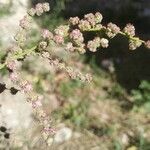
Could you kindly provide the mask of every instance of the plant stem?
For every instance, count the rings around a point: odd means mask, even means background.
[[[11,55],[10,58],[13,59],[18,59],[23,57],[27,55],[33,53],[31,52],[35,52],[35,51],[37,47],[38,46],[35,46],[29,49],[23,50],[23,52],[19,53],[15,54],[17,53]],[[4,68],[6,66],[6,62],[2,64],[0,62],[0,70]]]

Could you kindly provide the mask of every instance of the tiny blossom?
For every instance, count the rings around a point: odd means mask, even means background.
[[[50,9],[49,3],[48,4],[47,2],[42,4],[43,6],[43,11],[48,12]]]
[[[94,41],[98,48],[100,45],[100,40],[102,40],[98,37],[95,37],[93,41]]]
[[[51,122],[51,121],[48,116],[46,117],[42,120],[42,122],[44,126],[45,127],[49,127]]]
[[[53,34],[47,29],[43,29],[41,34],[42,38],[47,39],[52,39],[53,38]]]
[[[23,30],[18,31],[14,37],[14,38],[18,43],[17,42],[18,46],[24,45],[25,41],[26,41],[27,37],[26,31],[22,29]]]
[[[34,16],[36,12],[37,11],[33,8],[29,9],[28,13],[30,16]]]
[[[39,43],[39,48],[44,50],[45,49],[46,49],[48,44],[46,43],[48,42],[42,41]]]
[[[150,49],[150,40],[149,40],[145,42],[145,46],[149,49]]]
[[[91,40],[92,41],[88,41],[87,46],[88,49],[92,52],[96,52],[97,50],[97,44],[95,44],[95,42]]]
[[[102,27],[102,24],[96,24],[95,29],[99,30],[102,29],[103,25]]]
[[[56,130],[50,127],[45,127],[43,130],[44,133],[48,134],[52,133],[56,133]]]
[[[135,36],[135,28],[132,24],[128,23],[130,24],[127,24],[123,30],[125,33],[131,36]]]
[[[69,71],[69,69],[67,70],[68,74],[69,75],[71,79],[76,79],[77,78],[77,74],[71,67]]]
[[[98,12],[97,13],[96,11],[95,16],[96,23],[101,23],[101,22],[103,18],[102,14]]]
[[[97,49],[100,45],[100,38],[99,37],[95,37],[94,40],[89,41],[87,45],[87,48],[92,52],[96,52]]]
[[[86,80],[85,74],[84,76],[81,72],[77,71],[77,73],[76,73],[78,78],[79,78],[80,81],[85,82]]]
[[[37,109],[36,112],[37,116],[39,117],[40,121],[43,121],[47,116],[45,112],[41,109]]]
[[[86,20],[80,20],[78,25],[80,29],[84,31],[85,30],[89,30],[91,27],[90,23]]]
[[[103,38],[100,40],[100,43],[103,48],[107,48],[109,45],[109,41],[107,39]]]
[[[34,101],[32,101],[32,107],[34,108],[38,108],[42,106],[42,104],[40,100],[38,99]]]
[[[69,76],[73,79],[77,79],[77,78],[82,81],[84,81],[82,82],[86,81],[85,77],[80,71],[76,70],[75,70],[71,67],[66,67],[65,69]]]
[[[43,52],[42,55],[43,58],[49,58],[50,56],[51,55],[47,52]]]
[[[62,25],[58,27],[54,30],[55,34],[59,35],[64,37],[68,35],[69,28],[70,27],[66,25]]]
[[[20,84],[20,86],[22,90],[24,93],[31,92],[33,88],[32,87],[31,83],[30,83],[27,81],[22,81]]]
[[[108,28],[106,32],[106,35],[110,38],[112,38],[116,36],[116,34],[111,32],[112,31]]]
[[[93,77],[89,74],[86,74],[85,77],[87,82],[91,82],[92,78]]]
[[[57,59],[53,60],[50,60],[50,64],[57,67],[59,66],[59,60]]]
[[[79,31],[81,30],[75,29],[70,33],[70,38],[78,45],[79,45],[84,41],[83,34]]]
[[[59,35],[55,35],[54,37],[54,41],[58,44],[60,44],[64,43],[64,39],[63,36]]]
[[[96,24],[96,22],[95,15],[91,13],[87,14],[83,17],[93,26],[97,25]]]
[[[17,64],[16,65],[17,61],[15,60],[11,60],[7,62],[6,65],[10,70],[16,70]]]
[[[116,35],[117,34],[120,32],[120,29],[117,25],[110,22],[109,24],[108,22],[107,28],[110,29],[111,32]]]
[[[18,77],[19,79],[18,74],[19,73],[13,72],[11,73],[10,74],[10,79],[13,83],[14,82],[18,81]]]
[[[86,51],[84,47],[82,46],[78,47],[77,49],[80,54],[84,54]]]
[[[70,42],[66,44],[65,50],[72,52],[73,52],[75,48],[74,48],[72,43]]]
[[[37,3],[35,7],[37,16],[43,15],[41,14],[44,12],[42,3],[38,3],[38,5]]]
[[[31,18],[28,17],[30,16],[25,15],[27,16],[22,17],[24,18],[20,20],[20,25],[19,23],[20,27],[22,27],[24,29],[28,29],[30,26]]]
[[[72,31],[70,35],[71,38],[73,39],[77,39],[83,34],[79,31],[81,30],[76,29]]]
[[[142,42],[138,39],[134,40],[129,40],[129,48],[130,50],[134,50],[141,46]]]
[[[65,69],[65,64],[63,63],[59,63],[58,66],[59,69]]]
[[[77,17],[70,17],[69,22],[73,25],[77,25],[78,24],[80,19]]]

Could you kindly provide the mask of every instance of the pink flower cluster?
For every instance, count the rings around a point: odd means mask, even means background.
[[[95,12],[95,15],[91,13],[88,14],[84,16],[84,18],[80,20],[78,17],[71,17],[69,20],[70,24],[74,26],[74,25],[78,25],[79,29],[83,31],[90,30],[92,28],[96,27],[96,26],[98,27],[101,22],[103,17],[102,17],[101,13],[97,12],[96,14]]]
[[[70,17],[69,21],[71,25],[77,25],[79,22],[80,21],[79,17]]]
[[[145,42],[145,46],[150,49],[150,40],[149,40]]]
[[[106,33],[108,37],[112,38],[117,35],[120,31],[120,29],[117,25],[110,22],[109,24],[108,22],[107,28],[107,32]]]
[[[15,60],[8,60],[6,63],[7,67],[11,70],[13,71],[16,70],[17,65],[17,61]]]
[[[135,28],[132,24],[128,23],[130,24],[127,24],[123,30],[124,32],[125,33],[130,36],[135,36]]]
[[[20,86],[21,90],[25,93],[31,92],[33,89],[32,84],[29,82],[25,80],[24,80],[20,82]]]
[[[53,34],[47,29],[43,29],[41,33],[42,38],[45,39],[49,39],[47,40],[53,39]]]
[[[136,38],[129,40],[129,48],[130,50],[134,50],[141,46],[142,44],[142,42],[138,39],[140,38]]]
[[[107,48],[109,43],[109,41],[107,39],[103,38],[99,39],[101,38],[97,37],[95,38],[93,39],[95,40],[88,41],[87,48],[92,52],[96,52],[98,47]]]
[[[20,20],[20,25],[19,23],[20,27],[22,27],[24,29],[28,29],[30,26],[31,21],[31,17],[27,15],[23,17],[24,18]]]
[[[101,22],[103,18],[101,14],[102,13],[97,12],[96,14],[95,12],[95,15],[91,13],[85,15],[84,18],[86,20],[89,22],[92,28],[95,27],[96,24],[101,23]]]
[[[83,43],[84,39],[83,35],[79,29],[74,29],[70,34],[70,38],[72,39],[73,43],[74,43],[78,46],[79,46]]]
[[[30,16],[34,16],[36,13],[37,16],[41,16],[44,12],[48,12],[50,9],[49,3],[39,3],[37,4],[36,4],[35,8],[31,8],[28,12],[28,13]]]
[[[87,75],[82,74],[79,70],[74,69],[71,67],[66,66],[65,63],[60,62],[58,59],[52,59],[49,54],[46,53],[48,52],[43,52],[43,56],[42,54],[43,58],[49,59],[48,60],[50,64],[51,65],[55,67],[57,69],[66,71],[66,74],[67,72],[69,76],[73,79],[78,79],[82,81],[83,82],[89,82],[93,79],[92,78],[90,74],[85,74]]]
[[[27,103],[28,101],[31,105],[34,111],[35,115],[39,121],[42,126],[43,130],[44,133],[45,131],[45,129],[49,129],[49,133],[47,130],[46,133],[48,136],[49,134],[54,132],[51,131],[53,130],[50,124],[50,122],[49,118],[45,112],[44,111],[42,107],[42,103],[41,101],[43,100],[43,96],[38,96],[34,93],[32,85],[29,81],[22,79],[19,73],[16,72],[16,70],[13,70],[15,71],[10,73],[10,78],[14,84],[15,83],[18,86],[19,90],[25,94],[26,94],[27,98]]]

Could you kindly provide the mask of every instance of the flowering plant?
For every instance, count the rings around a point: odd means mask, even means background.
[[[79,71],[68,66],[63,62],[60,61],[58,57],[53,57],[50,48],[53,45],[59,45],[63,47],[66,51],[73,52],[78,52],[82,54],[88,50],[92,52],[96,52],[100,48],[107,48],[109,45],[109,39],[113,38],[119,34],[128,38],[129,44],[129,49],[134,50],[139,47],[143,44],[145,46],[150,49],[150,41],[146,42],[135,36],[135,27],[131,24],[127,24],[122,31],[117,25],[112,23],[108,23],[107,26],[102,25],[103,16],[98,12],[94,14],[90,13],[85,15],[83,19],[79,19],[78,17],[71,17],[67,25],[61,25],[56,28],[52,33],[47,29],[43,29],[41,32],[41,37],[39,41],[34,46],[30,48],[26,48],[28,43],[26,42],[28,34],[31,30],[32,24],[32,17],[37,16],[41,16],[44,12],[48,12],[50,9],[49,3],[38,3],[35,8],[31,8],[25,16],[20,21],[20,28],[19,32],[15,35],[16,44],[9,52],[4,60],[0,60],[0,69],[7,68],[10,74],[10,81],[18,87],[17,89],[13,88],[9,90],[12,90],[14,94],[19,91],[24,93],[27,97],[27,101],[31,104],[35,114],[39,120],[41,127],[42,125],[44,135],[48,136],[50,134],[54,132],[54,130],[51,126],[49,116],[47,116],[42,107],[41,99],[42,100],[41,96],[37,95],[34,90],[30,82],[23,78],[19,72],[17,65],[17,61],[23,62],[26,57],[32,55],[37,55],[41,57],[46,61],[48,61],[50,65],[53,65],[56,69],[60,69],[64,71],[73,79],[78,79],[84,82],[90,82],[92,78],[90,74],[83,74]],[[94,32],[94,38],[87,41],[85,39],[85,35],[90,32]],[[5,90],[7,88],[5,84],[1,84]]]

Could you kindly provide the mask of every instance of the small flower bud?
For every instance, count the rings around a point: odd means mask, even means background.
[[[83,17],[92,25],[93,28],[96,24],[96,22],[95,15],[91,13],[87,14]]]
[[[142,42],[138,39],[140,38],[136,38],[135,40],[129,40],[129,48],[130,50],[134,50],[141,46]]]
[[[35,8],[37,16],[41,16],[44,11],[43,10],[43,5],[41,3],[37,3],[39,4],[36,4]]]
[[[100,45],[100,41],[102,40],[98,37],[95,37],[94,40],[93,40],[97,47],[101,46]]]
[[[58,44],[63,44],[64,42],[64,38],[63,37],[59,35],[55,35],[54,37],[54,41]]]
[[[73,25],[77,25],[78,24],[80,19],[77,17],[70,17],[69,22]]]
[[[135,28],[132,24],[128,23],[130,24],[127,24],[125,28],[123,30],[127,35],[131,36],[135,36]]]
[[[53,38],[53,34],[48,30],[47,29],[43,29],[41,34],[42,38],[46,39],[50,39],[49,40]]]
[[[102,24],[96,24],[95,29],[99,30],[102,29]]]
[[[45,50],[47,47],[47,42],[43,41],[39,43],[39,48],[43,50]]]
[[[149,40],[145,42],[145,44],[146,48],[150,49],[150,40]]]
[[[18,81],[18,73],[14,72],[10,73],[10,79],[13,83],[14,82]]]
[[[102,14],[98,12],[96,12],[95,17],[96,23],[101,23],[101,22],[103,18]]]
[[[30,26],[31,18],[28,16],[24,16],[23,19],[21,19],[19,24],[21,28],[22,27],[24,29],[28,29]]]
[[[17,65],[16,64],[17,61],[15,60],[11,60],[7,62],[6,66],[11,70],[16,70]]]
[[[90,74],[86,74],[85,76],[86,80],[88,83],[92,81],[92,76]]]
[[[48,12],[50,9],[49,3],[43,3],[43,10],[46,12]]]
[[[34,109],[37,108],[41,107],[42,105],[41,101],[39,99],[35,101],[32,101],[32,106]]]
[[[84,54],[86,51],[84,47],[85,46],[80,45],[82,46],[78,47],[78,49],[77,49],[80,54]],[[84,44],[83,43],[83,45],[84,45]]]
[[[47,52],[43,52],[42,55],[43,58],[49,58],[50,56],[51,55]]]
[[[100,43],[103,48],[107,48],[109,45],[109,41],[107,39],[103,38],[100,40]]]
[[[96,52],[98,47],[100,47],[100,41],[101,41],[99,37],[95,37],[94,40],[89,41],[87,45],[87,48],[92,52]]]
[[[75,44],[79,45],[83,43],[84,40],[83,35],[80,31],[81,30],[75,29],[70,33],[70,37],[75,43]]]
[[[92,52],[96,52],[97,50],[97,46],[95,42],[91,40],[92,41],[88,41],[87,46],[88,49]]]
[[[110,29],[111,32],[116,35],[117,34],[120,32],[120,29],[117,25],[110,22],[109,24],[108,22],[107,28]]]
[[[45,112],[43,110],[39,109],[36,111],[37,115],[42,122],[47,116]]]
[[[85,30],[89,30],[91,27],[90,23],[86,20],[80,20],[79,23],[79,25],[78,25],[80,29],[84,31]]]
[[[22,90],[24,93],[31,92],[33,88],[32,87],[31,83],[30,83],[27,81],[22,81],[20,84],[20,86]]]
[[[61,25],[54,30],[55,34],[59,35],[64,37],[68,35],[69,27],[70,26],[65,25]]]
[[[33,8],[29,9],[28,13],[30,16],[34,16],[36,12],[37,11]]]
[[[68,43],[67,44],[65,49],[68,51],[73,52],[74,50],[73,44],[70,42]]]
[[[49,134],[56,133],[55,129],[54,129],[50,127],[44,127],[43,132],[47,134]]]

